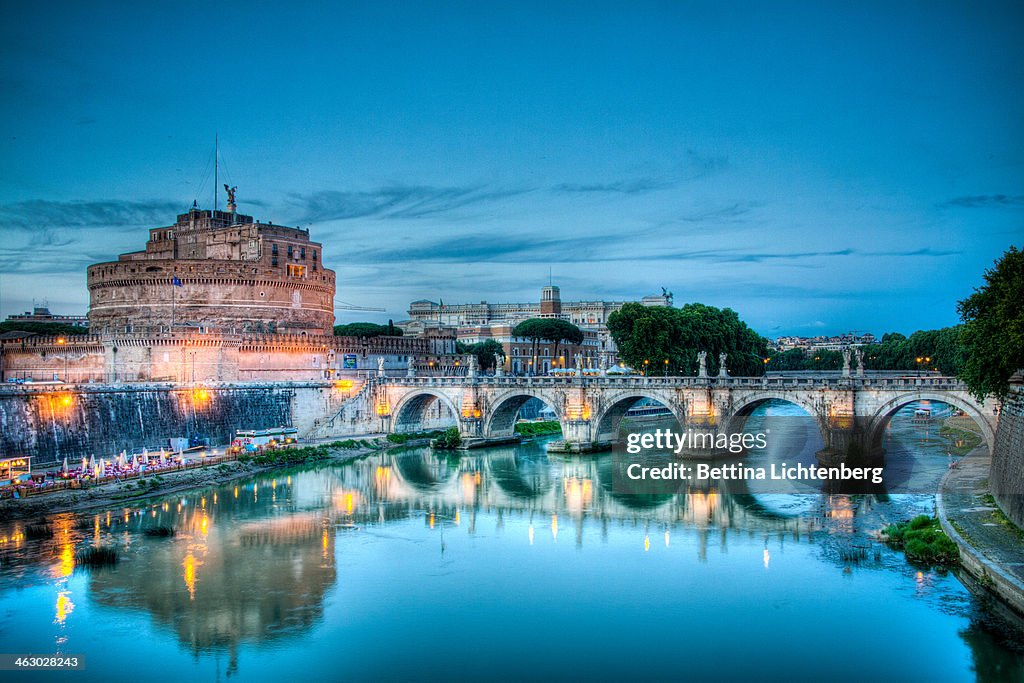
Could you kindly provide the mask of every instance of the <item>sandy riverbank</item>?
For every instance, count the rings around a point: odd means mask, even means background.
[[[251,461],[229,461],[206,467],[163,472],[148,478],[147,481],[158,480],[158,486],[140,485],[140,479],[109,483],[86,489],[70,489],[19,499],[7,499],[0,501],[0,523],[18,519],[26,519],[67,512],[82,512],[97,508],[109,507],[121,504],[136,504],[142,500],[202,488],[221,485],[231,481],[295,465],[258,465]],[[346,462],[394,446],[380,438],[367,441],[374,447],[352,448],[329,448],[329,460],[313,461],[309,463]]]

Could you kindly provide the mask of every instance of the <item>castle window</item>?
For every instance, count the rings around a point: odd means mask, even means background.
[[[303,261],[306,258],[305,247],[301,247],[300,250],[300,257]]]
[[[293,264],[288,264],[287,268],[288,276],[295,278],[306,278],[306,266]]]
[[[278,246],[276,243],[272,243],[272,250],[271,248],[272,255],[276,256],[278,253]]]
[[[291,258],[290,259],[294,257],[294,250],[293,245],[288,245],[288,258]]]
[[[314,249],[312,251],[312,257],[313,261],[316,261],[317,257],[317,251],[318,250]]]

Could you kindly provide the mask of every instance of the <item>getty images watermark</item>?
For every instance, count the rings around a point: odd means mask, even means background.
[[[717,481],[797,481],[814,482],[829,481],[869,482],[873,484],[882,484],[884,467],[852,467],[844,463],[828,466],[800,463],[772,462],[761,465],[745,465],[740,463],[682,462],[653,462],[648,461],[625,462],[625,476],[633,482],[656,481],[702,482]],[[712,432],[688,429],[684,432],[676,432],[670,429],[658,429],[653,432],[627,434],[625,452],[630,455],[658,453],[674,456],[709,457],[741,454],[753,449],[768,450],[770,429],[760,432]]]

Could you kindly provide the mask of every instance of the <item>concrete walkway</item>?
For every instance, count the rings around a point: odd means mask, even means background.
[[[1005,518],[992,503],[985,500],[992,457],[987,454],[966,456],[943,478],[936,500],[937,514],[944,530],[960,547],[962,565],[971,574],[1017,612],[1024,616],[1024,535],[1019,529],[997,521]]]

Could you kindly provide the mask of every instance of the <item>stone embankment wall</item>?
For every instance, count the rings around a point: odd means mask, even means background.
[[[72,461],[87,455],[110,456],[124,450],[131,452],[168,446],[170,438],[195,436],[210,439],[212,444],[227,444],[238,429],[256,429],[280,426],[296,426],[301,436],[308,434],[317,420],[337,412],[339,405],[355,391],[339,389],[328,383],[265,383],[257,384],[210,385],[196,388],[175,387],[169,384],[97,385],[77,389],[4,387],[0,392],[0,457],[23,455],[32,456],[34,467],[60,461],[66,457]]]
[[[993,454],[990,487],[1000,506],[1009,518],[1020,527],[1024,527],[1024,385],[1014,385],[1011,395],[1002,406]]]

